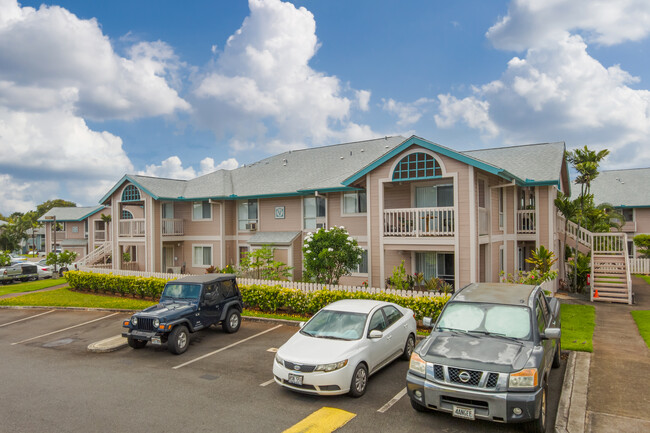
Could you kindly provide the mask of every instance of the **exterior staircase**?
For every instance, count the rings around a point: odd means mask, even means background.
[[[633,296],[629,260],[627,249],[627,234],[618,232],[612,233],[593,233],[569,221],[567,228],[568,237],[574,240],[578,240],[578,249],[583,252],[591,251],[591,274],[590,297],[591,301],[603,301],[632,304]]]
[[[105,260],[105,258],[112,255],[112,242],[108,241],[104,242],[94,249],[77,263],[78,266],[87,266],[91,267],[96,264]]]

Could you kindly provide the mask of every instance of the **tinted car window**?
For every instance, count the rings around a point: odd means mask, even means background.
[[[536,313],[538,324],[538,329],[540,333],[544,332],[544,331],[546,327],[546,323],[543,311],[539,303],[538,303],[536,307]]]
[[[383,307],[384,312],[388,321],[388,326],[390,326],[397,322],[403,315],[399,310],[392,306],[385,306],[387,307]]]
[[[381,310],[377,310],[373,315],[370,321],[368,332],[375,330],[384,331],[387,327],[383,312]]]
[[[221,291],[223,298],[228,298],[234,296],[234,281],[230,280],[225,280],[227,281],[222,281],[220,284],[221,288],[220,292]]]

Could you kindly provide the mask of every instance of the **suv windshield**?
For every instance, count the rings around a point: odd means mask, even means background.
[[[363,334],[367,315],[362,313],[345,312],[328,310],[321,310],[299,331],[303,334],[319,338],[328,338],[346,340],[355,340],[360,339]]]
[[[197,284],[167,284],[164,289],[162,296],[163,298],[186,299],[198,299],[200,295],[201,291],[201,286]]]
[[[444,310],[437,324],[437,329],[441,330],[452,329],[467,332],[478,332],[486,334],[492,334],[526,340],[531,339],[531,324],[529,308],[521,306],[458,302],[451,302]]]

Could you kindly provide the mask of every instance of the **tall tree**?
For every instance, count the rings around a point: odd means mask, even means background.
[[[75,207],[78,205],[73,202],[60,199],[56,199],[52,200],[49,200],[37,206],[36,211],[38,218],[39,218],[50,210],[55,207]]]

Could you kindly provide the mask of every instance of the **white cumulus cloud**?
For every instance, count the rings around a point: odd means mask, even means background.
[[[239,164],[236,159],[232,158],[223,161],[216,165],[213,158],[207,157],[200,161],[200,166],[198,172],[192,166],[184,167],[181,159],[177,156],[172,156],[164,160],[160,165],[152,164],[146,166],[145,170],[137,172],[141,175],[151,176],[174,179],[189,180],[208,173],[222,169],[227,170],[231,170],[237,168]]]

